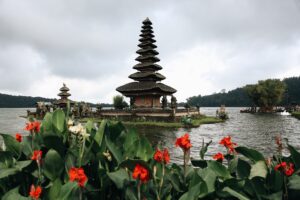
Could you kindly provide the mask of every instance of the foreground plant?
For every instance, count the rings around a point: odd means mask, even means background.
[[[29,136],[13,136],[2,134],[6,149],[0,152],[0,198],[4,200],[24,199],[82,199],[151,200],[159,200],[240,199],[278,200],[299,199],[300,193],[300,153],[293,147],[281,140],[276,141],[280,147],[273,157],[266,160],[262,154],[255,150],[240,146],[233,142],[234,138],[227,136],[220,140],[219,144],[225,147],[226,151],[217,153],[208,159],[204,159],[209,145],[213,142],[203,143],[199,153],[200,160],[193,160],[189,163],[192,146],[188,132],[175,140],[175,145],[183,150],[183,165],[169,162],[172,157],[167,149],[160,146],[153,147],[145,137],[138,135],[134,130],[128,130],[120,123],[113,123],[104,120],[96,126],[91,120],[83,125],[72,119],[63,110],[57,110],[53,113],[47,113],[45,117],[41,123],[31,120],[24,128],[29,131]],[[285,157],[282,152],[287,150],[291,153]]]

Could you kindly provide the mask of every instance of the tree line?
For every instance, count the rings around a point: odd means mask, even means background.
[[[210,107],[217,107],[223,104],[230,107],[248,107],[257,105],[260,103],[257,101],[268,101],[261,99],[256,101],[255,98],[259,97],[251,96],[251,92],[254,96],[255,90],[253,85],[248,85],[243,87],[237,88],[228,92],[222,92],[204,96],[199,95],[190,97],[187,99],[187,103],[193,106]],[[256,88],[256,92],[261,90],[260,97],[267,99],[267,94],[269,94],[270,99],[271,97],[270,104],[284,105],[300,104],[300,76],[298,77],[292,77],[283,79],[282,84],[283,82],[284,86],[280,85],[280,82],[278,82],[278,79],[268,79],[275,81],[270,81],[266,80],[264,81],[260,81],[254,85],[260,87]],[[274,92],[280,96],[279,100],[277,95],[272,96],[271,91],[267,91],[266,87],[272,88],[276,87],[276,91]],[[262,85],[262,82],[265,82],[264,85]]]

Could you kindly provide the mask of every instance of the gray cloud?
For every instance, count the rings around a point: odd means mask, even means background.
[[[166,82],[177,88],[179,99],[183,100],[189,96],[200,94],[208,94],[225,88],[230,89],[267,77],[282,77],[287,74],[296,73],[300,74],[299,60],[300,54],[300,0],[278,0],[218,0],[206,1],[202,0],[184,1],[140,1],[136,0],[122,1],[97,1],[69,0],[65,1],[55,0],[42,1],[34,0],[27,1],[9,0],[1,0],[0,5],[0,76],[5,78],[0,79],[0,91],[18,92],[22,94],[56,96],[55,89],[44,91],[48,80],[62,81],[67,80],[76,87],[80,87],[80,82],[85,81],[87,85],[101,85],[110,84],[100,91],[96,89],[97,93],[89,92],[79,94],[84,88],[76,89],[74,96],[79,98],[103,101],[110,101],[111,97],[107,96],[107,91],[114,91],[115,87],[122,84],[127,76],[133,72],[132,67],[135,63],[134,59],[137,48],[141,22],[147,15],[152,20],[160,54],[161,64],[164,68],[163,72],[167,77]],[[39,78],[45,81],[45,87],[40,86],[39,94],[33,92],[33,87],[30,81]],[[198,79],[179,83],[178,79],[190,80],[191,76]],[[200,87],[188,90],[190,84],[196,84]],[[201,88],[205,83],[207,87]],[[195,76],[198,72],[199,78]]]

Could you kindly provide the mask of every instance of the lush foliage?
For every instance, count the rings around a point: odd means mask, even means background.
[[[273,110],[273,107],[277,105],[282,101],[284,93],[285,93],[286,86],[284,82],[283,82],[278,79],[268,79],[264,81],[260,81],[256,84],[252,85],[247,85],[245,88],[247,92],[247,93],[252,100],[256,106],[258,106],[267,111],[269,110]]]
[[[252,100],[248,97],[247,93],[244,88],[239,88],[226,92],[222,91],[222,92],[204,96],[199,95],[188,98],[187,101],[190,105],[196,106],[198,105],[202,107],[213,106],[213,107],[217,107],[223,104],[227,106],[237,106],[235,107],[244,106],[253,106],[253,104]],[[292,78],[287,78],[283,80],[286,86],[286,92],[284,95],[283,100],[279,103],[282,105],[288,105],[293,103],[300,104],[300,77],[290,77]]]
[[[162,146],[153,147],[146,138],[137,134],[131,130],[126,130],[121,123],[113,123],[103,120],[99,126],[90,121],[83,126],[69,119],[62,110],[57,110],[53,113],[47,113],[41,124],[33,121],[29,122],[24,128],[30,132],[28,136],[13,136],[2,134],[6,149],[0,151],[0,196],[3,200],[48,199],[126,199],[133,200],[148,199],[165,200],[222,199],[295,199],[300,195],[300,153],[291,146],[277,139],[278,152],[266,162],[262,154],[254,150],[239,146],[234,142],[234,138],[228,136],[219,141],[220,145],[224,146],[224,151],[214,155],[213,159],[204,160],[205,153],[212,142],[204,143],[199,153],[200,159],[191,161],[193,166],[189,165],[190,153],[193,144],[188,133],[174,141],[174,145],[183,150],[183,165],[171,164],[168,149]],[[285,147],[289,150],[290,156],[283,156],[282,152]]]
[[[129,106],[126,101],[125,101],[123,96],[119,95],[117,95],[113,97],[113,105],[115,109],[123,109]]]

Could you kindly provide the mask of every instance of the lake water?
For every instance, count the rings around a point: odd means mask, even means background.
[[[187,132],[190,134],[191,140],[193,146],[191,149],[191,156],[195,158],[199,158],[199,153],[202,143],[202,138],[206,142],[212,139],[213,143],[208,147],[207,157],[209,158],[214,154],[218,152],[225,152],[225,149],[218,144],[219,140],[228,135],[232,135],[232,140],[240,146],[245,146],[256,149],[263,152],[265,156],[270,156],[276,150],[275,139],[277,135],[281,134],[283,138],[287,138],[291,144],[300,150],[300,121],[290,116],[285,116],[274,114],[253,114],[241,113],[238,111],[242,108],[225,108],[229,115],[229,120],[223,123],[202,125],[198,128],[186,129],[187,128],[172,129],[150,128],[139,128],[138,132],[151,140],[153,144],[162,143],[169,148],[172,158],[171,160],[175,162],[181,162],[182,158],[182,152],[180,148],[175,148],[174,145],[176,138]],[[0,108],[0,133],[15,134],[16,132],[25,133],[23,129],[26,121],[26,119],[18,117],[26,114],[26,108]],[[217,108],[201,108],[201,113],[207,115],[214,116]]]

